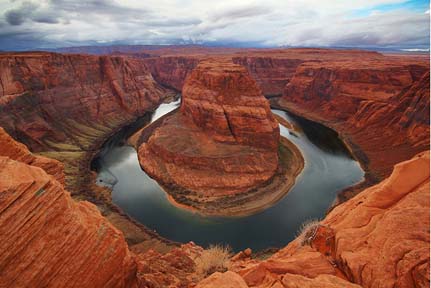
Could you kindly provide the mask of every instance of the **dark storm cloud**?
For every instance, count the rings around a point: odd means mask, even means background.
[[[23,2],[21,6],[19,8],[6,11],[5,16],[6,20],[10,25],[14,25],[17,26],[22,24],[35,9],[39,6],[35,4],[30,2]]]
[[[258,6],[252,5],[254,6],[249,6],[239,7],[228,9],[226,10],[213,13],[210,18],[214,21],[225,20],[229,20],[245,18],[254,17],[268,14],[272,12],[272,10],[265,6]]]
[[[64,0],[50,0],[50,6],[56,11],[63,11],[69,13],[75,13],[81,15],[99,14],[100,15],[111,16],[111,18],[120,19],[126,21],[131,18],[139,18],[144,16],[148,16],[152,12],[147,8],[130,8],[119,4],[111,0],[100,0],[86,1]]]
[[[153,27],[161,27],[184,26],[197,25],[202,23],[202,20],[196,18],[194,19],[161,19],[145,21],[145,25]]]
[[[50,24],[58,24],[60,22],[58,18],[49,16],[47,15],[43,16],[44,15],[40,16],[36,16],[31,19],[35,22]]]
[[[35,47],[44,47],[49,44],[43,40],[43,35],[37,33],[31,32],[6,32],[2,29],[0,36],[0,44],[1,42],[0,50],[22,50],[35,49]]]
[[[50,10],[40,11],[39,5],[32,2],[28,2],[26,1],[21,4],[18,8],[6,11],[5,16],[6,21],[11,25],[16,26],[22,25],[25,21],[30,20],[34,22],[41,23],[52,24],[56,24],[60,22],[55,12]]]

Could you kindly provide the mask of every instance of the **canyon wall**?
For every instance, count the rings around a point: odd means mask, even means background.
[[[118,129],[157,107],[161,102],[168,91],[156,82],[141,60],[129,58],[101,56],[65,55],[39,52],[35,53],[0,54],[0,111],[0,126],[4,127],[14,138],[24,143],[34,152],[58,159],[65,164],[66,186],[74,193],[84,192],[86,183],[93,181],[89,177],[89,163],[101,144]]]
[[[169,57],[161,57],[145,59],[145,63],[155,80],[160,84],[175,90],[179,92],[181,91],[185,80],[187,76],[197,65],[199,61],[200,57],[194,56],[171,56]]]
[[[281,58],[273,57],[269,56],[253,56],[233,57],[232,59],[234,63],[244,66],[256,80],[263,92],[265,96],[269,97],[282,95],[285,85],[289,82],[295,73],[297,67],[306,60],[299,59]]]
[[[39,52],[27,52],[25,53],[0,53],[0,125],[14,138],[27,145],[35,155],[41,155],[59,160],[64,166],[63,181],[65,186],[75,199],[85,199],[97,204],[98,208],[108,220],[124,233],[133,250],[145,250],[152,246],[161,251],[166,251],[177,245],[164,239],[151,230],[134,221],[111,202],[111,191],[105,187],[96,186],[96,173],[90,170],[91,162],[105,141],[126,125],[139,118],[142,122],[149,121],[152,111],[167,97],[176,95],[157,83],[141,59],[111,56],[67,55]]]
[[[292,80],[286,85],[283,97],[277,104],[306,117],[322,122],[338,131],[341,135],[351,146],[366,170],[370,179],[382,179],[390,174],[394,164],[412,157],[418,152],[429,149],[429,74],[429,70],[425,61],[417,63],[395,58],[387,57],[379,60],[343,61],[336,62],[330,61],[315,63],[305,63],[299,66]]]
[[[168,86],[179,92],[200,57],[194,55],[142,59],[130,56],[90,56],[30,52],[28,53],[0,53],[0,127],[0,176],[0,287],[46,286],[51,287],[75,286],[80,287],[184,287],[196,284],[195,261],[203,249],[190,242],[163,255],[150,249],[144,253],[133,253],[129,249],[123,232],[114,227],[99,211],[108,212],[88,202],[72,199],[67,189],[76,194],[90,193],[94,179],[89,170],[90,161],[104,141],[118,129],[151,111],[170,95]],[[213,274],[196,287],[229,287],[233,282],[238,287],[405,287],[429,287],[429,152],[413,155],[429,148],[429,70],[427,61],[405,57],[389,57],[373,52],[294,49],[290,51],[275,51],[272,59],[269,52],[252,52],[216,56],[243,64],[268,96],[284,94],[275,104],[329,125],[339,131],[375,179],[388,178],[333,209],[323,221],[307,226],[298,238],[267,260],[252,259],[244,253],[232,259],[232,271]],[[228,151],[238,156],[229,168],[223,167],[223,175],[238,169],[250,169],[266,177],[256,166],[275,163],[256,156],[264,147],[263,142],[276,143],[268,134],[276,133],[267,117],[257,124],[258,138],[249,143],[245,136],[251,127],[242,110],[233,109],[226,114],[217,113],[217,98],[213,92],[192,89],[195,84],[221,86],[230,93],[231,81],[201,78],[186,89],[191,101],[185,101],[180,117],[192,128],[191,133],[209,135],[202,128],[212,131],[221,140],[200,147],[214,148],[219,143],[227,145],[237,139],[253,152],[247,156],[234,149]],[[168,141],[171,135],[181,134],[177,119],[173,119],[171,129],[157,135],[171,148],[190,153],[182,157],[173,157],[166,148],[160,156],[201,167],[208,166],[208,159],[194,157],[197,150],[189,150],[194,139],[183,133],[187,145],[179,146],[176,140]],[[242,107],[238,97],[230,99],[222,93],[220,99]],[[209,98],[205,105],[192,101],[201,94]],[[256,108],[266,115],[268,108],[260,99]],[[202,120],[213,116],[217,130]],[[239,87],[256,87],[246,78]],[[250,164],[245,168],[235,165],[239,160]],[[191,180],[211,179],[198,174]],[[210,166],[220,168],[224,160]],[[179,175],[190,175],[182,171],[174,170]],[[232,181],[243,181],[236,174]],[[247,97],[246,103],[256,103]]]
[[[123,234],[110,224],[90,202],[73,200],[60,183],[62,166],[58,161],[32,155],[23,145],[14,141],[4,130],[0,130],[0,260],[0,286],[5,287],[184,287],[193,286],[198,280],[195,261],[204,250],[190,242],[163,255],[151,250],[144,253],[134,254],[128,250]],[[232,258],[232,264],[229,272],[221,273],[217,272],[197,284],[199,288],[249,287],[429,287],[429,224],[430,152],[424,152],[410,160],[396,165],[394,171],[390,177],[337,207],[322,221],[308,225],[297,239],[266,260],[251,259],[249,253],[242,252]]]
[[[173,87],[178,91],[182,89],[186,77],[201,58],[210,57],[221,59],[231,59],[235,63],[244,66],[255,79],[262,91],[267,97],[282,96],[281,100],[272,103],[276,106],[325,124],[335,129],[349,145],[367,172],[367,181],[374,183],[388,176],[394,164],[412,157],[418,152],[428,149],[429,141],[426,135],[429,130],[429,110],[426,97],[415,97],[409,108],[408,102],[412,94],[419,93],[426,96],[429,89],[429,83],[422,79],[429,70],[429,60],[419,56],[390,56],[371,51],[316,49],[285,49],[271,50],[247,50],[240,52],[208,56],[187,54],[148,59],[153,76],[168,87]],[[404,124],[395,119],[406,113],[410,115]],[[421,102],[416,105],[415,100]],[[383,130],[384,137],[380,137]]]
[[[204,249],[192,243],[185,244],[171,250],[163,255],[151,249],[143,253],[137,254],[130,252],[123,233],[114,227],[107,218],[103,217],[97,207],[91,203],[72,199],[69,192],[65,190],[63,185],[64,177],[62,163],[56,160],[34,155],[22,144],[17,142],[0,127],[0,287],[161,287],[184,287],[194,279],[195,265],[193,261]]]

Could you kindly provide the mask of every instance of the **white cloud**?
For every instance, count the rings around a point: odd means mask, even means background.
[[[336,0],[265,0],[259,1],[235,0],[222,0],[218,1],[206,0],[197,1],[189,0],[124,0],[120,1],[108,0],[80,1],[66,0],[16,1],[0,1],[0,11],[4,11],[0,16],[0,49],[12,49],[14,44],[19,48],[30,46],[54,46],[83,45],[95,43],[109,43],[160,44],[185,42],[204,43],[212,42],[225,43],[252,43],[258,45],[327,46],[396,46],[408,48],[422,48],[429,45],[429,10],[424,13],[401,8],[395,11],[378,11],[374,8],[384,4],[402,4],[407,0],[358,0],[354,1]],[[351,17],[355,12],[365,10],[371,12],[361,17]]]

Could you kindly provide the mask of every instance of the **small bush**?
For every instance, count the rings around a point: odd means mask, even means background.
[[[196,267],[196,272],[199,278],[202,279],[207,277],[215,272],[226,272],[230,267],[230,258],[232,255],[230,246],[211,245],[208,249],[204,250],[200,256],[195,259]]]
[[[310,245],[315,236],[320,225],[319,220],[315,219],[314,219],[303,222],[298,233],[298,237],[302,246],[306,245]]]

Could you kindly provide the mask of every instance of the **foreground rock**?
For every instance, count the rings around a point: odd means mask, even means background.
[[[62,164],[56,160],[32,155],[24,145],[16,142],[0,127],[0,287],[178,287],[192,282],[195,265],[193,261],[204,249],[191,243],[178,247],[163,255],[153,250],[136,255],[129,250],[122,232],[117,229],[100,213],[96,206],[86,201],[76,202],[64,188],[61,182],[64,178]]]
[[[3,144],[0,149],[0,228],[0,287],[64,287],[68,286],[85,287],[130,287],[136,281],[134,277],[135,265],[121,232],[114,228],[100,213],[94,205],[87,202],[76,203],[57,180],[40,168],[39,161],[27,161],[28,157],[20,157],[15,160],[5,156]],[[21,148],[22,153],[29,152]]]
[[[90,169],[91,161],[107,138],[124,126],[145,115],[149,119],[152,111],[163,101],[169,91],[157,83],[140,59],[127,59],[122,57],[77,55],[65,55],[53,53],[35,52],[11,53],[0,53],[0,125],[12,136],[28,146],[33,153],[61,161],[64,168],[60,176],[64,179],[58,179],[76,198],[89,200],[97,204],[100,210],[118,227],[126,234],[129,242],[133,244],[142,243],[141,247],[148,249],[148,243],[154,244],[158,241],[162,249],[168,245],[142,226],[133,222],[111,204],[110,190],[95,185],[95,175]],[[41,163],[40,167],[47,165],[41,157],[25,156],[36,159],[23,161],[34,165],[36,160]],[[8,156],[17,161],[20,155],[13,156],[16,150],[11,150]]]
[[[203,61],[189,76],[183,88],[183,96],[180,110],[170,114],[154,123],[142,133],[140,140],[139,155],[140,164],[147,173],[161,184],[173,198],[174,201],[196,209],[205,214],[235,214],[250,213],[273,202],[286,192],[294,182],[295,177],[302,168],[302,161],[299,151],[288,142],[289,148],[279,148],[279,131],[278,124],[273,117],[268,103],[261,93],[253,79],[249,76],[244,68],[227,61],[217,60]],[[277,191],[269,191],[277,189],[273,180],[276,175],[289,178],[284,186],[282,179],[278,180],[277,185],[283,186]],[[285,151],[283,155],[289,169],[280,168],[279,151]],[[287,177],[286,170],[290,173]]]
[[[355,197],[340,205],[328,214],[324,220],[307,226],[298,238],[267,260],[261,261],[246,259],[236,261],[232,269],[243,277],[249,287],[429,287],[430,249],[429,227],[430,207],[429,191],[430,187],[429,151],[417,155],[411,160],[398,164],[389,178],[378,184],[365,190]]]

